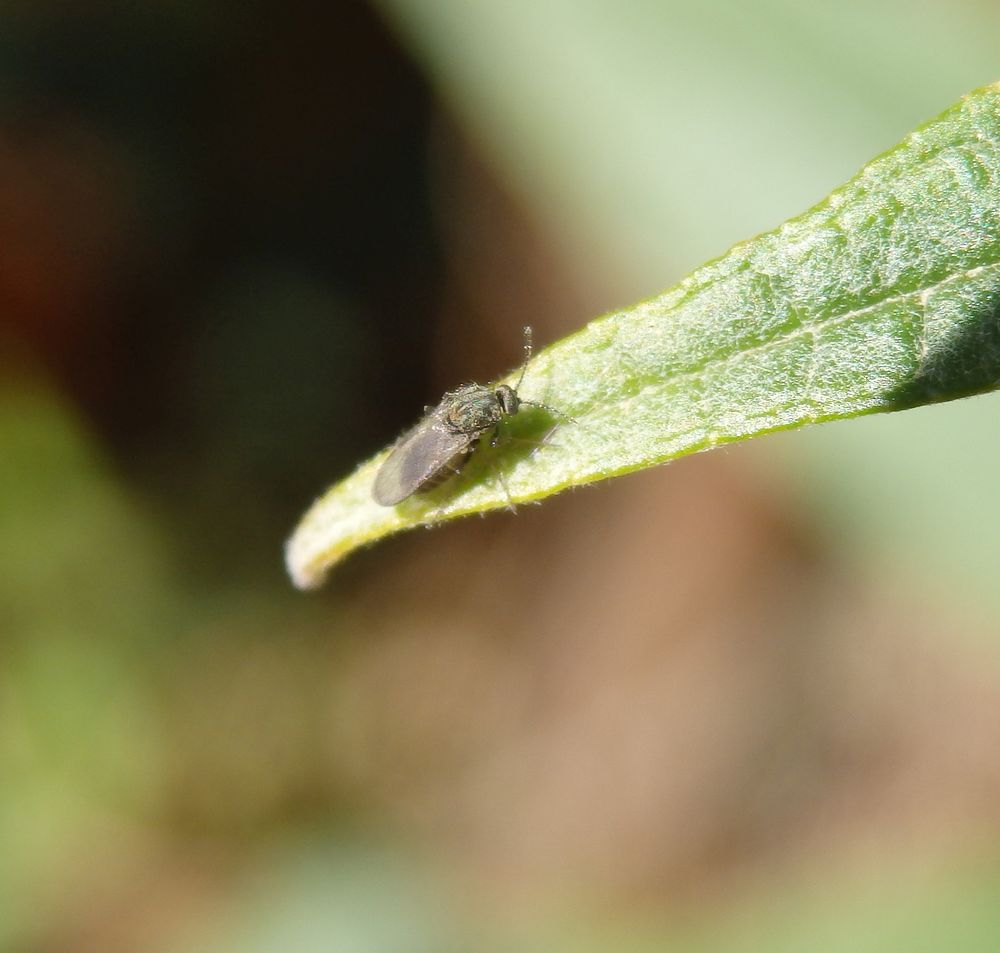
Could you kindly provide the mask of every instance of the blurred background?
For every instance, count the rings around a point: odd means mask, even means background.
[[[494,377],[518,363],[523,323],[546,345],[600,313],[663,290],[708,257],[809,207],[875,155],[973,88],[1000,79],[1000,7],[972,0],[713,3],[542,0],[473,4],[450,0],[81,3],[7,0],[0,5],[0,949],[28,953],[304,953],[988,950],[1000,949],[1000,525],[997,396],[777,436],[560,496],[539,506],[397,538],[353,556],[318,594],[295,593],[284,575],[281,544],[314,496],[391,440],[450,385]]]

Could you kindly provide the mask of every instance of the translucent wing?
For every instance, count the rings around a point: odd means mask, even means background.
[[[479,436],[452,432],[433,414],[426,418],[400,439],[377,473],[372,490],[373,499],[382,506],[393,506],[422,489],[428,488],[458,470]]]

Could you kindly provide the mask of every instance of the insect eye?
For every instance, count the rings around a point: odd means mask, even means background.
[[[512,415],[517,413],[519,408],[520,402],[515,390],[507,385],[502,385],[497,389],[496,394],[503,412],[508,415]]]

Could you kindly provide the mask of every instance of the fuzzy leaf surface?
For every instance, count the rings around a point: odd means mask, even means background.
[[[418,494],[389,509],[371,499],[371,483],[388,450],[366,463],[320,498],[307,512],[285,548],[292,581],[304,589],[319,585],[328,569],[352,549],[396,531],[541,498],[565,488],[619,475],[737,440],[812,423],[904,409],[995,389],[1000,383],[1000,84],[978,90],[911,134],[807,213],[732,249],[655,298],[599,318],[533,357],[526,371],[520,396],[556,407],[572,421],[530,407],[508,420],[500,444],[479,448],[461,474],[428,494]]]

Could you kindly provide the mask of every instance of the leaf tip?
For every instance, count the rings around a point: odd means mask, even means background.
[[[287,541],[284,548],[285,566],[293,585],[299,590],[306,591],[318,588],[326,577],[329,565],[316,560],[313,548],[308,545],[304,532],[307,528],[304,524],[300,524]]]

